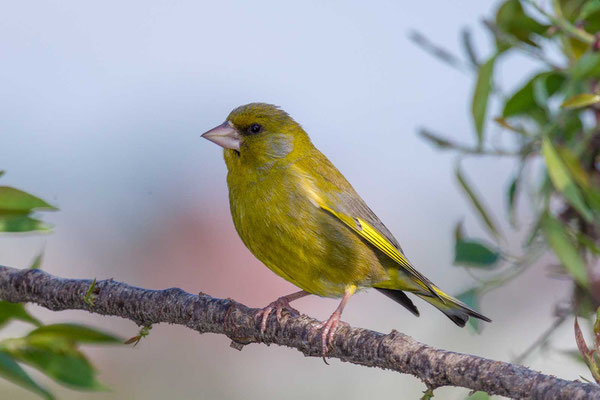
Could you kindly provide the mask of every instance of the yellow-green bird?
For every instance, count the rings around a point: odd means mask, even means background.
[[[470,316],[490,322],[491,320],[442,291],[418,271],[409,262],[395,238],[337,169],[313,144],[304,129],[284,111],[272,104],[253,103],[234,108],[224,123],[201,135],[224,148],[224,156],[228,171],[227,179],[231,212],[236,230],[244,243],[253,254],[275,273],[303,290],[277,299],[258,313],[263,333],[269,316],[275,310],[279,320],[283,307],[298,312],[289,306],[289,302],[310,294],[326,297],[342,297],[341,302],[329,319],[315,328],[321,330],[322,347],[325,354],[340,322],[340,316],[348,300],[357,290],[374,287],[399,303],[418,316],[418,309],[404,292],[409,292],[432,304],[459,326],[464,326]]]

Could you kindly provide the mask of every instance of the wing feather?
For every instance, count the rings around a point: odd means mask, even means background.
[[[434,296],[443,300],[438,294],[433,285],[425,276],[415,269],[402,252],[398,249],[386,238],[363,219],[358,217],[352,217],[336,211],[326,205],[320,204],[321,208],[337,218],[372,245],[396,262],[400,267],[419,282],[423,284]]]
[[[432,296],[444,301],[437,292],[434,285],[423,275],[415,269],[405,256],[399,244],[392,234],[367,205],[341,173],[337,169],[323,154],[314,148],[310,157],[305,157],[296,161],[295,166],[305,180],[308,190],[317,206],[342,222],[357,234],[396,263],[399,269],[404,271],[430,292]]]

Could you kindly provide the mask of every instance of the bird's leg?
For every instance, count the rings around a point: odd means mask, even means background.
[[[290,306],[289,302],[299,299],[311,294],[307,292],[301,289],[301,291],[293,293],[289,295],[283,296],[274,301],[264,308],[260,310],[256,313],[256,317],[261,318],[261,334],[265,332],[268,318],[275,308],[278,323],[281,319],[283,309],[286,308],[294,314],[300,315],[300,312],[294,308]]]
[[[326,364],[325,356],[328,350],[329,344],[332,342],[338,327],[339,327],[340,323],[346,324],[340,321],[341,315],[346,304],[352,295],[356,292],[357,288],[355,285],[350,285],[345,288],[345,293],[340,303],[336,309],[332,314],[327,321],[321,323],[312,328],[309,334],[315,330],[322,330],[321,334],[322,348],[322,356]]]

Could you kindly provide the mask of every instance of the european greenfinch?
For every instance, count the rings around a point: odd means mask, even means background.
[[[314,328],[320,330],[324,356],[339,325],[342,312],[349,298],[358,290],[373,287],[399,303],[418,317],[419,311],[405,292],[416,295],[437,308],[459,326],[464,326],[470,316],[490,322],[491,320],[441,290],[410,264],[393,235],[366,204],[335,166],[314,146],[303,128],[284,111],[272,104],[252,103],[233,109],[224,123],[204,133],[203,137],[223,147],[226,166],[230,208],[235,227],[243,242],[252,253],[270,269],[302,290],[279,298],[260,311],[257,316],[261,321],[261,332],[265,330],[268,317],[274,310],[279,320],[283,308],[296,312],[288,303],[310,294],[326,297],[342,297],[340,304],[327,321]]]

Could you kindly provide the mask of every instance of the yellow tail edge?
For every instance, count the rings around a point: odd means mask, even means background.
[[[435,287],[433,288],[443,300],[440,300],[439,298],[416,293],[417,296],[431,304],[442,312],[457,325],[461,327],[464,327],[470,316],[487,322],[491,322],[491,319],[478,312],[459,300],[447,294]]]

